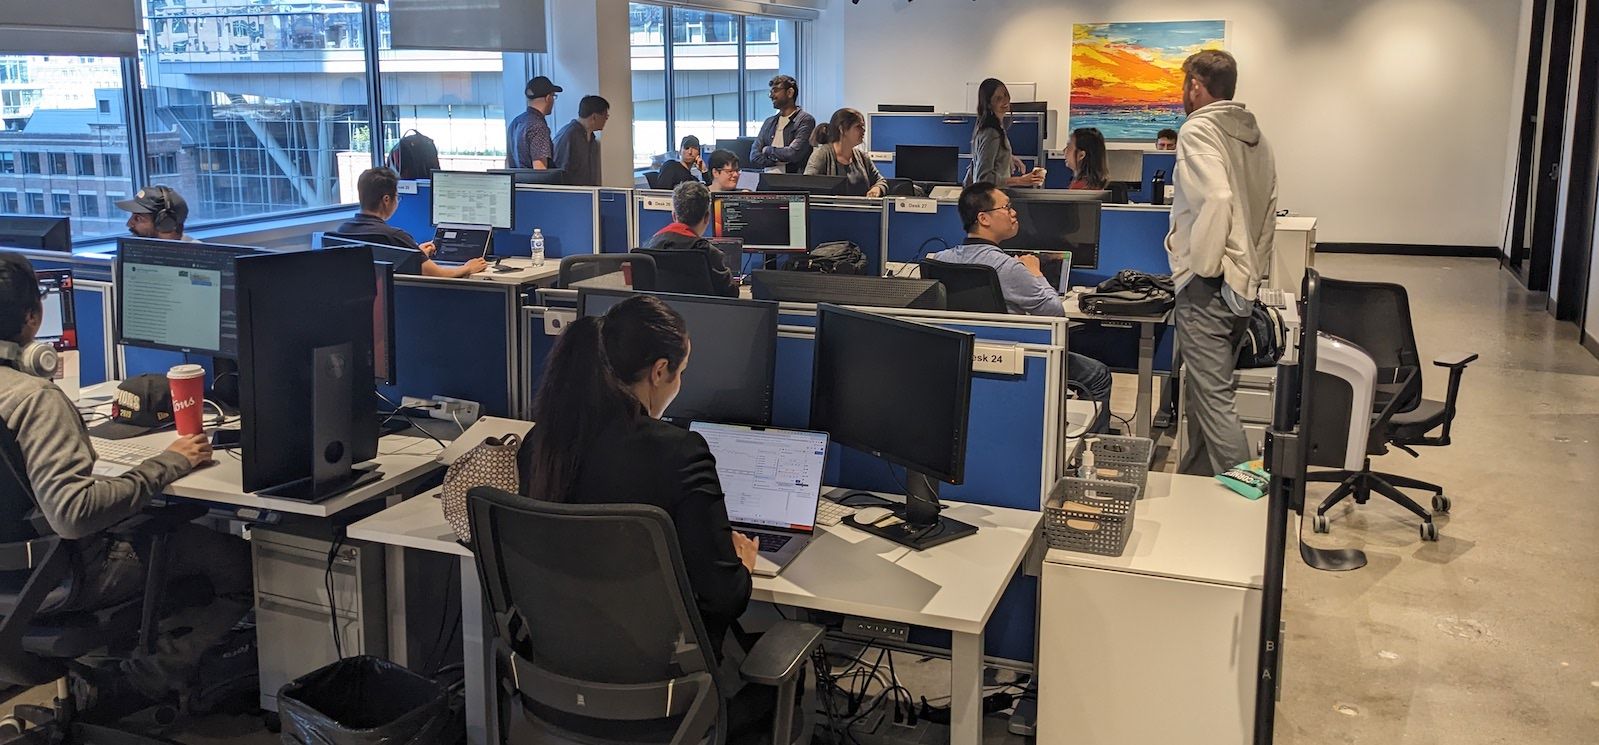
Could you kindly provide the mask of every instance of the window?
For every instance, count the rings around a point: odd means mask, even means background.
[[[178,173],[165,175],[179,186],[190,206],[189,225],[223,219],[246,218],[354,201],[354,177],[372,162],[367,73],[362,14],[366,4],[331,0],[268,0],[201,2],[194,0],[144,0],[145,30],[140,58],[141,98],[148,130],[145,146],[150,156],[177,155]]]
[[[80,194],[78,197],[78,215],[82,217],[98,217],[100,213],[98,196],[93,194]]]
[[[20,207],[18,195],[15,191],[8,191],[6,192],[0,192],[0,213],[9,214],[14,214],[18,213]]]
[[[705,151],[711,149],[716,139],[740,136],[739,93],[739,44],[740,18],[735,15],[677,8],[671,10],[672,48],[673,134],[674,145],[689,134],[698,137]]]
[[[122,159],[121,155],[109,154],[105,156],[105,171],[107,176],[114,177],[123,177]]]
[[[27,195],[28,212],[35,215],[46,215],[44,195],[42,192],[29,192]]]
[[[413,129],[435,140],[443,169],[479,171],[504,167],[506,154],[506,95],[514,96],[510,103],[519,112],[521,95],[505,93],[503,55],[498,52],[475,52],[436,50],[393,50],[389,42],[390,14],[386,5],[377,5],[379,47],[378,60],[383,96],[382,116],[385,147],[392,148],[404,134]],[[345,202],[357,201],[351,182]]]
[[[178,159],[175,153],[154,154],[148,158],[147,167],[149,173],[153,180],[158,177],[175,175],[179,175]]]
[[[94,155],[89,153],[79,153],[74,155],[77,174],[81,176],[94,176],[96,172]]]
[[[744,65],[746,128],[743,135],[753,137],[758,134],[766,118],[774,114],[769,97],[769,81],[779,73],[797,77],[797,23],[786,19],[751,17],[746,20],[745,29],[746,34]],[[806,90],[801,80],[800,106],[804,107]],[[819,120],[827,118],[830,114],[811,111]]]
[[[23,172],[26,174],[40,174],[43,172],[42,163],[42,154],[25,152],[20,154],[23,165]],[[8,135],[11,133],[3,133]]]
[[[0,174],[12,174],[16,173],[16,164],[15,153],[11,151],[0,151]]]
[[[634,121],[633,126],[634,168],[658,167],[657,157],[675,146],[669,142],[666,116],[665,95],[666,87],[664,30],[665,10],[662,6],[630,3],[630,40]]]
[[[50,165],[50,173],[53,175],[68,175],[68,153],[49,153],[48,158]]]
[[[51,195],[51,200],[54,214],[61,216],[68,216],[72,215],[72,194],[57,192]]]

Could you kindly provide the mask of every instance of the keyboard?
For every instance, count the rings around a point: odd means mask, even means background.
[[[843,505],[828,499],[820,499],[817,517],[817,524],[826,527],[838,525],[844,518],[857,512],[856,508]]]
[[[760,552],[773,553],[781,549],[791,540],[792,536],[786,535],[761,533],[757,533],[752,536],[758,543]]]
[[[122,441],[91,437],[91,444],[98,457],[93,470],[96,475],[107,476],[118,476],[149,459],[160,454],[162,450],[148,446]]]
[[[1282,289],[1262,287],[1257,291],[1257,296],[1261,303],[1265,305],[1278,308],[1282,308],[1286,307],[1286,298],[1285,293]]]

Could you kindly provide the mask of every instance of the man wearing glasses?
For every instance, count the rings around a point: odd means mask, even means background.
[[[739,191],[738,184],[741,171],[738,156],[729,150],[717,150],[711,153],[709,160],[708,188],[712,192],[726,192]]]
[[[550,127],[547,118],[553,110],[557,94],[563,91],[562,87],[556,85],[547,77],[541,75],[530,79],[525,88],[528,109],[515,117],[507,128],[507,167],[512,168],[544,170],[550,168],[553,155],[553,144]]]
[[[555,138],[553,150],[554,168],[561,169],[565,172],[565,184],[581,186],[601,186],[601,159],[600,142],[596,135],[603,130],[609,118],[609,102],[598,95],[587,95],[580,100],[577,117],[562,128]]]
[[[1009,196],[991,182],[978,182],[963,188],[957,208],[968,236],[962,245],[932,254],[928,258],[948,263],[983,264],[995,268],[1004,300],[1010,313],[1044,316],[1064,316],[1064,309],[1057,290],[1045,279],[1037,257],[1030,255],[1013,256],[999,249],[999,244],[1017,235],[1020,228],[1018,218]],[[1089,431],[1104,432],[1109,424],[1112,379],[1108,367],[1098,360],[1068,351],[1068,382],[1099,404],[1099,414]]]

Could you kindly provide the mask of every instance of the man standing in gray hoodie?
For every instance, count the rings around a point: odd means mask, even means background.
[[[1175,309],[1176,347],[1187,392],[1187,449],[1178,465],[1181,473],[1217,475],[1252,457],[1236,408],[1233,374],[1258,286],[1270,260],[1274,235],[1277,186],[1274,157],[1251,112],[1233,99],[1237,81],[1237,61],[1225,51],[1207,50],[1192,55],[1184,62],[1183,104],[1188,117],[1178,136],[1170,230],[1165,242],[1177,292]]]

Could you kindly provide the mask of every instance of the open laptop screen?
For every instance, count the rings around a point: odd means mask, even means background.
[[[813,531],[828,445],[827,433],[696,422],[689,428],[705,438],[715,459],[730,521],[735,524],[769,527],[808,532]]]

